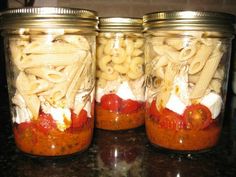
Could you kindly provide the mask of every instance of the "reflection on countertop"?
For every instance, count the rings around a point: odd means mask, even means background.
[[[72,156],[60,158],[41,158],[28,156],[20,152],[16,149],[12,135],[7,101],[6,96],[1,96],[1,100],[0,113],[0,176],[3,177],[93,177],[106,177],[110,176],[115,177],[121,177],[125,176],[136,177],[201,177],[232,177],[236,176],[236,97],[234,96],[226,110],[226,117],[222,134],[221,139],[218,146],[210,152],[199,154],[188,154],[182,155],[171,153],[167,153],[154,148],[147,140],[144,127],[133,130],[120,132],[112,132],[101,130],[95,130],[93,142],[88,150],[79,154]]]

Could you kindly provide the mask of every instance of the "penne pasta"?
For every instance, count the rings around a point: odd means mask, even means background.
[[[157,57],[153,60],[157,60],[157,64],[156,62],[155,67],[162,67],[167,65],[169,61],[168,56],[164,55],[160,57]]]
[[[169,46],[170,46],[175,49],[178,50],[180,50],[184,48],[185,47],[185,43],[184,40],[182,40],[178,38],[167,38],[166,40],[165,38],[165,43]]]
[[[91,67],[88,67],[92,64],[92,60],[91,55],[89,55],[78,65],[80,66],[76,73],[71,83],[70,84],[66,93],[66,99],[67,103],[66,104],[69,108],[73,108],[75,96],[78,91],[80,87],[83,83],[85,79],[87,73],[88,74],[90,72],[89,69]],[[88,75],[87,77],[89,77]]]
[[[192,92],[190,96],[190,98],[194,99],[195,98],[199,98],[203,96],[210,82],[213,77],[218,66],[223,55],[223,53],[218,49],[221,47],[221,43],[219,44],[217,44],[217,45],[212,53],[212,54],[206,62],[206,63],[201,73],[198,81],[194,87]]]
[[[67,66],[64,72],[62,73],[64,74],[66,78],[65,82],[61,82],[61,83],[54,84],[53,88],[41,94],[41,95],[45,95],[47,99],[51,103],[58,101],[64,97],[67,91],[69,86],[73,79],[76,73],[79,68],[79,63],[75,63],[74,65]]]
[[[49,81],[55,83],[61,82],[65,81],[66,78],[64,77],[63,73],[47,67],[39,67],[37,68],[31,68],[25,69],[25,72],[31,74],[32,74],[41,78]]]
[[[80,60],[86,57],[87,53],[85,51],[81,50],[77,51],[79,52],[68,54],[45,54],[39,55],[33,54],[25,56],[24,55],[20,63],[20,67],[24,69],[32,67],[52,66],[59,66],[63,65],[63,66],[67,65],[71,65]]]
[[[78,50],[84,50],[88,51],[90,50],[90,46],[87,39],[84,37],[80,35],[64,35],[60,36],[54,39],[59,41],[62,40],[63,40],[68,43],[75,45]]]
[[[184,48],[180,51],[179,58],[180,61],[185,61],[189,59],[195,55],[197,50],[197,47],[195,45],[191,45],[189,46]]]
[[[78,48],[76,46],[69,43],[61,42],[44,42],[34,41],[36,42],[32,42],[24,48],[23,53],[26,54],[63,54],[74,53],[78,51]]]
[[[29,94],[27,88],[31,87],[28,79],[24,72],[20,72],[16,80],[16,88],[22,96],[23,97],[25,102],[26,102],[27,107],[28,107],[32,114],[34,119],[37,119],[38,117],[39,110],[40,106],[40,102],[38,98],[35,94]]]
[[[194,83],[198,82],[200,75],[198,72],[197,74],[191,75],[189,75],[188,80],[189,78],[189,82]]]
[[[19,70],[23,70],[23,68],[21,66],[21,62],[22,52],[23,48],[21,46],[17,46],[15,41],[10,41],[10,51],[13,63],[14,63]]]
[[[210,56],[213,50],[213,45],[209,46],[205,45],[201,45],[200,49],[198,50],[196,54],[193,58],[191,64],[190,62],[189,70],[189,74],[194,74],[200,71],[204,66],[206,62]]]
[[[162,55],[167,55],[170,61],[174,63],[179,63],[178,59],[179,57],[179,52],[175,50],[169,46],[165,45],[161,45],[159,46],[155,46],[153,47],[155,52],[159,55],[164,56]]]
[[[36,94],[49,90],[52,86],[52,84],[47,81],[43,79],[38,79],[36,80],[31,80],[29,83],[29,88],[27,88],[28,92],[27,90],[28,94]]]

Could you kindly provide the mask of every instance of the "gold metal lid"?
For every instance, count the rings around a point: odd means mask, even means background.
[[[83,9],[72,8],[52,7],[32,7],[28,8],[21,8],[11,9],[1,12],[1,29],[14,28],[51,28],[55,27],[70,28],[82,28],[97,29],[98,21],[98,17],[96,12],[91,10]]]
[[[145,32],[146,30],[155,29],[164,29],[166,30],[167,28],[171,30],[214,30],[233,33],[234,29],[233,24],[235,20],[234,16],[230,14],[219,12],[196,11],[164,11],[162,12],[157,12],[149,13],[143,16],[144,28]]]
[[[104,31],[141,31],[143,30],[142,26],[142,22],[143,24],[142,18],[138,18],[124,17],[100,17],[99,20],[99,27],[100,31],[106,32]]]

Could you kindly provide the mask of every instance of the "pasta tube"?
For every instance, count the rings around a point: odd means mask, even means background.
[[[31,87],[28,79],[24,72],[20,72],[16,80],[16,87],[19,92],[23,97],[28,107],[32,114],[34,119],[37,119],[38,117],[39,110],[40,106],[40,101],[36,95],[34,94],[28,94],[28,92],[27,88]]]
[[[218,66],[223,55],[223,51],[222,53],[219,48],[222,45],[218,44],[213,51],[212,54],[206,62],[206,63],[201,73],[198,81],[193,89],[192,93],[190,94],[190,98],[194,99],[195,98],[199,98],[203,96],[209,84],[215,73]]]

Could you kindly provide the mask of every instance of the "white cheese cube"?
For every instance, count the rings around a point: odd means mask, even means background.
[[[55,108],[51,107],[50,111],[50,115],[51,114],[53,119],[56,121],[57,127],[59,130],[64,131],[66,129],[70,126],[69,124],[65,124],[64,119],[67,119],[67,122],[71,122],[71,114],[70,109],[64,108],[66,109],[60,108]]]
[[[173,94],[172,93],[166,105],[166,109],[167,108],[181,115],[185,110],[186,106],[180,99],[180,98]]]
[[[32,117],[33,117],[31,113],[26,107],[21,107],[17,106],[15,107],[16,113],[16,114],[13,118],[13,122],[15,122],[19,124],[24,122],[28,122],[31,121]]]
[[[128,99],[136,100],[136,98],[133,93],[130,87],[129,86],[128,82],[123,82],[118,89],[117,93],[116,94],[120,97],[125,100]]]
[[[209,94],[203,97],[200,103],[206,106],[207,107],[208,107],[211,112],[212,116],[213,119],[218,118],[216,117],[220,114],[222,105],[222,98],[220,97],[221,96],[213,92],[210,92]]]

